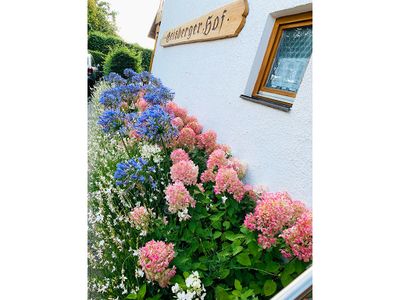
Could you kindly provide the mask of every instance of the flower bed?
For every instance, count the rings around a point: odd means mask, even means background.
[[[229,146],[218,144],[216,132],[205,131],[196,118],[173,102],[173,93],[147,71],[139,74],[127,69],[122,77],[113,73],[95,89],[89,122],[89,232],[88,258],[89,262],[89,299],[269,299],[306,269],[312,259],[312,213],[302,202],[294,200],[285,192],[271,193],[263,186],[253,186],[243,183],[247,166],[231,155]]]

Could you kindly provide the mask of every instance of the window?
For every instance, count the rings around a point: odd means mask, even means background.
[[[276,19],[275,23],[253,92],[253,97],[260,98],[290,107],[300,86],[312,52],[312,13],[310,12]]]

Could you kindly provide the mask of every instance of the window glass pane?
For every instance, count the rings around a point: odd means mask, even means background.
[[[312,26],[305,26],[303,27],[292,28],[283,30],[281,38],[275,58],[269,75],[267,80],[266,87],[278,89],[293,92],[297,92],[312,52]]]

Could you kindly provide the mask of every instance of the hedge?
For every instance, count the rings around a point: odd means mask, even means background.
[[[141,52],[142,58],[141,66],[143,70],[149,70],[150,63],[152,52],[152,50],[144,48],[137,44],[133,44],[127,43],[117,36],[104,34],[104,33],[96,31],[91,31],[93,32],[89,32],[88,39],[88,49],[91,51],[97,51],[102,53],[106,56],[113,48],[124,46],[136,52]]]
[[[142,72],[142,65],[141,67],[142,61],[141,53],[130,49],[125,46],[121,46],[113,49],[108,53],[105,59],[104,64],[104,75],[108,75],[111,71],[122,75],[124,70],[127,68],[130,68],[137,72]]]

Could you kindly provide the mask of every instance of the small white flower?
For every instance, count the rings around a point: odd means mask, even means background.
[[[143,277],[144,275],[144,271],[143,273],[142,269],[138,268],[135,270],[135,276],[138,277]]]
[[[222,200],[222,202],[224,205],[227,199],[227,197],[226,196],[222,196],[221,198]]]

